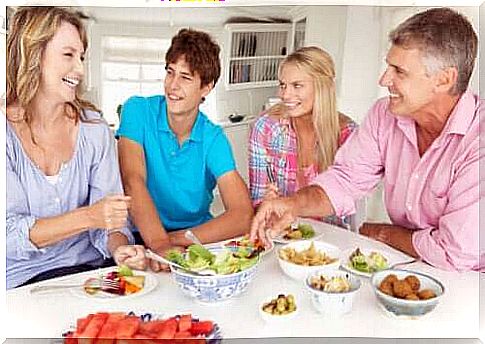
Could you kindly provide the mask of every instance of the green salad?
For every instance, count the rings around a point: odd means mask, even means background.
[[[200,245],[196,244],[189,246],[186,253],[182,253],[176,250],[171,250],[167,251],[166,258],[171,261],[180,265],[189,270],[198,271],[205,269],[213,270],[218,274],[230,274],[245,270],[251,267],[257,263],[259,257],[259,253],[244,247],[241,247],[234,251],[224,248],[214,254],[204,247]]]
[[[349,257],[349,266],[358,271],[368,273],[372,273],[383,270],[388,268],[388,264],[387,260],[384,256],[377,252],[372,252],[367,256],[362,253],[358,247]]]
[[[315,232],[313,228],[310,224],[306,224],[302,223],[303,224],[298,224],[298,228],[294,229],[289,228],[286,234],[282,237],[286,240],[303,239],[310,239],[314,237],[315,236]]]

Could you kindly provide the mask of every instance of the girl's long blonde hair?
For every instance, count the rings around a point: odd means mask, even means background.
[[[7,72],[6,76],[7,86],[6,100],[8,105],[16,104],[22,109],[23,115],[16,120],[24,120],[30,125],[32,118],[32,101],[37,93],[39,88],[41,73],[41,59],[47,44],[53,37],[63,22],[69,23],[77,28],[85,51],[88,45],[87,36],[80,14],[61,7],[22,7],[14,14],[7,38]],[[82,87],[78,86],[76,90],[76,95],[74,101],[66,103],[65,114],[76,121],[85,121],[83,109],[89,109],[100,112],[92,103],[82,99],[80,94]]]
[[[283,66],[291,64],[295,66],[301,71],[307,74],[313,79],[314,94],[315,95],[312,113],[313,125],[317,142],[315,156],[319,172],[323,171],[333,164],[335,154],[338,148],[340,133],[340,127],[339,114],[337,110],[335,78],[335,69],[333,61],[329,54],[317,47],[313,46],[300,48],[285,58],[281,63],[279,67],[279,74],[281,74]],[[284,115],[285,107],[281,102],[267,111],[272,115]],[[298,157],[302,154],[301,146],[298,144]]]

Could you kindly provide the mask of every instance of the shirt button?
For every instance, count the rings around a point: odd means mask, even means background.
[[[60,203],[60,198],[56,197],[55,200],[56,203]]]
[[[172,152],[171,155],[174,156],[176,155],[176,152]]]
[[[416,173],[414,176],[415,179],[418,179],[419,178],[419,174]]]
[[[412,210],[412,206],[409,204],[408,203],[407,208],[410,212]]]

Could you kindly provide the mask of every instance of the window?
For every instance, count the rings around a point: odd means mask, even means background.
[[[164,56],[170,45],[170,39],[159,39],[134,37],[106,36],[102,38],[102,49],[103,53],[101,67],[102,71],[101,90],[101,104],[103,115],[110,125],[116,129],[119,125],[119,107],[130,97],[135,95],[146,96],[164,94],[163,85],[165,75]],[[215,97],[215,90],[213,90],[200,107],[202,111],[211,116],[216,116]]]

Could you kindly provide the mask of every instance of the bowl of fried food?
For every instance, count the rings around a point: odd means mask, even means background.
[[[319,270],[325,270],[330,271],[337,270],[340,264],[341,251],[336,246],[320,241],[300,241],[287,244],[278,250],[278,261],[281,268],[285,274],[294,279],[304,281],[310,273]]]
[[[432,311],[437,305],[445,290],[443,284],[432,276],[419,272],[405,270],[394,269],[377,272],[372,276],[371,283],[376,296],[379,303],[388,314],[402,318],[407,318],[416,319]]]
[[[313,305],[318,312],[329,317],[336,317],[350,312],[352,308],[353,300],[362,283],[359,278],[347,272],[341,271],[316,271],[308,276],[306,280],[306,288],[310,291]]]

